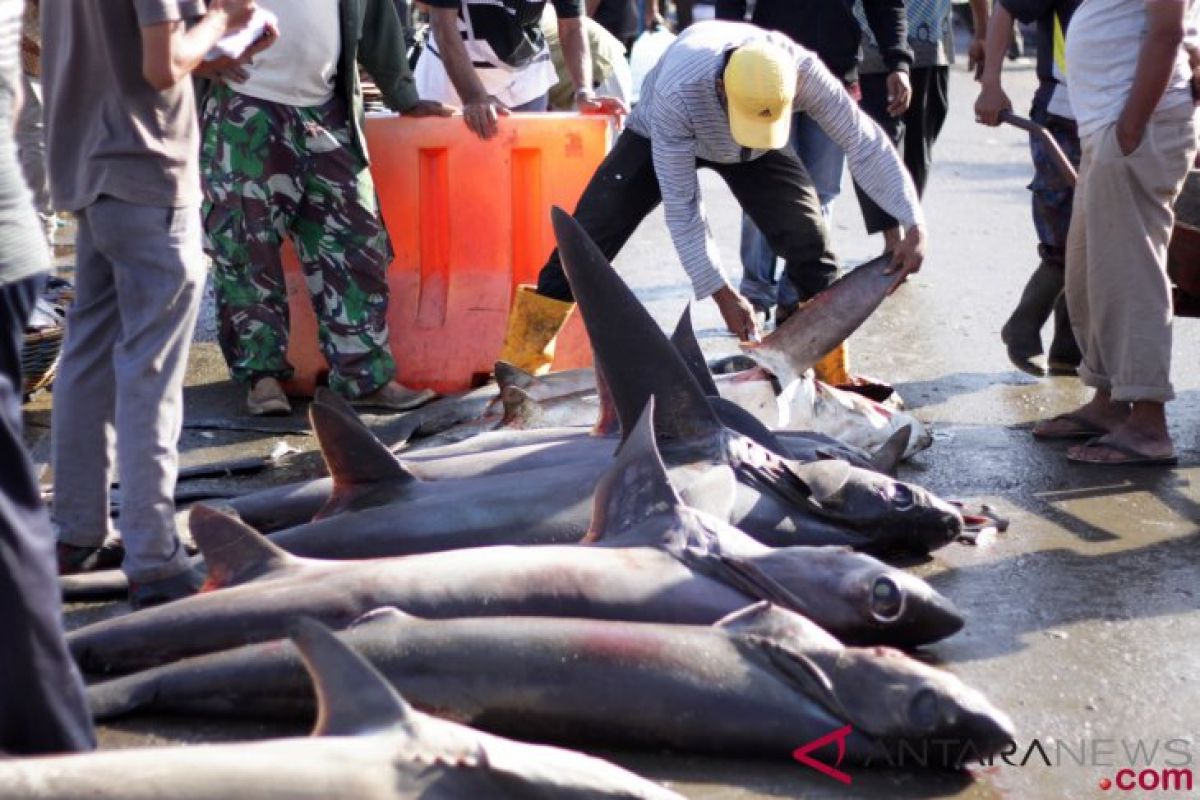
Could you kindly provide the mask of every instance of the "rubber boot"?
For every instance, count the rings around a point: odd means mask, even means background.
[[[517,289],[510,315],[500,359],[536,375],[548,372],[554,356],[555,340],[575,304],[539,295],[533,285],[520,285]]]
[[[1033,360],[1043,354],[1041,329],[1052,313],[1064,286],[1064,273],[1062,267],[1043,258],[1026,285],[1017,306],[1001,330],[1001,338],[1006,346],[1009,359],[1019,370],[1040,377],[1046,374],[1046,368]]]
[[[819,360],[814,366],[814,372],[817,379],[827,384],[838,386],[846,385],[852,381],[849,371],[847,346],[844,341],[832,351]]]
[[[1054,333],[1047,360],[1049,374],[1058,376],[1065,375],[1075,375],[1082,358],[1070,321],[1065,292],[1063,293],[1055,304],[1054,313]]]

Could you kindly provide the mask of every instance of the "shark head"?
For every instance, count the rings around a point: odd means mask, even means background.
[[[963,532],[963,519],[958,509],[922,487],[900,481],[878,472],[854,467],[836,459],[807,463],[787,462],[786,469],[807,491],[811,509],[818,516],[848,528],[872,532],[872,543],[869,549],[931,551],[949,543]]]
[[[889,648],[849,648],[841,655],[830,669],[836,700],[855,729],[876,739],[886,747],[897,747],[901,742],[942,741],[952,743],[948,748],[921,748],[918,744],[906,748],[942,760],[928,765],[947,768],[961,766],[958,762],[992,755],[1004,749],[1013,739],[1014,729],[1010,718],[990,702],[984,695],[949,672],[930,666]]]
[[[818,584],[823,590],[816,603],[825,620],[840,620],[839,637],[846,644],[886,644],[901,647],[916,647],[944,639],[959,631],[965,621],[955,604],[922,579],[866,555],[838,547],[782,547],[748,555],[745,559],[770,581],[782,588]],[[801,605],[793,609],[808,613],[808,609]]]

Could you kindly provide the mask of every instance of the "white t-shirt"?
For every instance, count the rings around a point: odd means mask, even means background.
[[[250,77],[243,83],[230,85],[235,91],[256,98],[297,107],[319,106],[332,99],[341,43],[339,0],[258,0],[258,4],[274,13],[278,17],[279,40],[271,47],[254,57],[252,64],[245,67]]]
[[[1146,0],[1085,0],[1072,17],[1067,34],[1066,60],[1070,104],[1078,124],[1079,136],[1084,137],[1116,122],[1130,94],[1139,54],[1147,23]],[[1176,66],[1169,85],[1157,110],[1162,111],[1192,103],[1186,54],[1181,47],[1176,58]]]

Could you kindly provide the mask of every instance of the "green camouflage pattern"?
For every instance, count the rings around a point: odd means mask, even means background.
[[[386,314],[389,296],[385,273],[394,253],[380,217],[373,179],[353,140],[345,102],[334,99],[320,107],[300,108],[253,98],[217,84],[205,99],[201,120],[205,247],[212,260],[221,349],[234,379],[247,384],[266,376],[287,380],[294,372],[286,357],[289,315],[280,250],[285,236],[290,238],[299,258],[319,325],[319,345],[330,366],[329,387],[346,397],[356,397],[378,389],[394,377],[395,365],[390,351]]]

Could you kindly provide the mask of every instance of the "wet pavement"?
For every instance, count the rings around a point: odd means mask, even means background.
[[[1025,141],[1016,129],[985,129],[972,123],[974,88],[960,68],[951,77],[951,110],[926,198],[932,243],[926,267],[851,339],[856,370],[894,382],[919,417],[934,424],[936,442],[901,474],[951,498],[988,503],[1012,521],[1008,532],[984,538],[978,546],[953,545],[913,568],[959,605],[969,618],[966,630],[924,654],[986,693],[1016,721],[1020,751],[1010,760],[960,774],[852,769],[848,787],[797,763],[732,761],[644,754],[608,754],[692,798],[958,798],[1196,797],[1200,796],[1200,424],[1200,320],[1181,320],[1176,327],[1175,378],[1179,399],[1168,408],[1181,463],[1175,470],[1146,470],[1069,466],[1059,445],[1034,444],[1027,430],[1036,419],[1069,410],[1088,396],[1074,379],[1036,380],[1009,367],[997,333],[1037,260],[1026,186],[1031,173]],[[661,257],[671,250],[660,215],[653,216],[616,263],[663,324],[672,325],[687,297],[681,269]],[[174,720],[137,720],[102,729],[103,744],[118,746],[268,735],[280,729]],[[188,396],[189,420],[238,416],[242,396],[227,382],[212,344],[197,348]],[[266,455],[280,439],[304,449],[315,445],[309,436],[188,429],[184,434],[185,464],[247,454]],[[1190,765],[1197,788],[1191,792],[1103,790],[1126,766],[1141,771],[1152,748],[1150,770]],[[736,274],[739,217],[735,203],[714,175],[702,178],[710,218],[728,269]],[[838,253],[850,264],[867,260],[882,245],[865,237],[853,196],[845,193],[834,210]],[[711,302],[696,307],[697,327],[711,356],[734,349]],[[1032,65],[1022,63],[1007,73],[1017,110],[1026,109],[1034,84]],[[270,482],[316,469],[315,458],[301,455],[287,469],[239,481]],[[81,607],[67,614],[73,627],[98,612]],[[44,425],[45,415],[35,407],[31,420]]]

